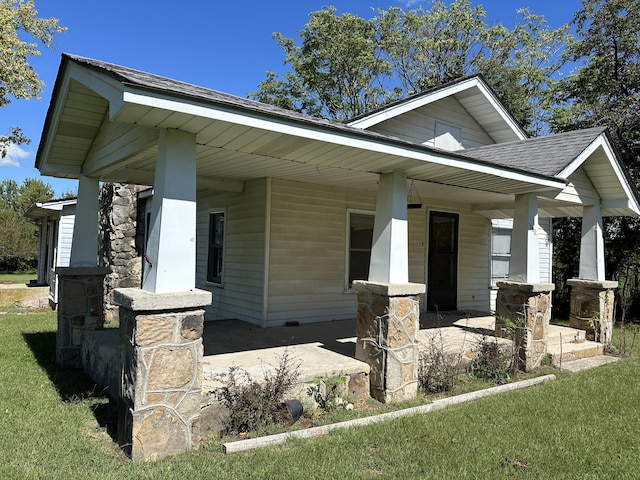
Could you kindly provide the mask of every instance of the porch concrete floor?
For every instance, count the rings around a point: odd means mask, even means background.
[[[368,365],[355,359],[355,319],[290,326],[263,328],[238,320],[206,321],[203,337],[204,348],[203,391],[208,391],[220,385],[215,379],[215,375],[228,371],[229,367],[236,366],[247,371],[255,381],[263,378],[265,371],[274,367],[285,352],[300,365],[300,383],[312,381],[314,377],[348,375],[370,371]],[[494,317],[486,313],[446,312],[441,314],[427,313],[422,315],[420,323],[421,329],[417,335],[418,349],[427,349],[433,340],[449,353],[462,355],[468,358],[483,336],[493,336]],[[500,342],[511,343],[507,340],[499,339]]]

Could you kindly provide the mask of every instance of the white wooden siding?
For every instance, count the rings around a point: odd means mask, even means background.
[[[55,266],[62,267],[67,267],[69,266],[74,227],[75,215],[75,205],[63,207],[59,222],[58,231],[56,262]]]
[[[243,193],[221,193],[198,199],[197,224],[197,248],[196,287],[212,291],[212,304],[206,308],[206,320],[238,318],[258,325],[262,324],[265,248],[265,212],[267,179],[247,182]],[[225,208],[225,232],[223,286],[216,286],[206,281],[209,226],[209,213],[215,210]]]
[[[459,211],[459,224],[458,289],[458,310],[481,311],[486,312],[490,310],[490,241],[491,223],[489,219],[475,214],[469,210],[465,209]]]
[[[356,295],[345,290],[346,237],[347,211],[351,209],[374,212],[374,194],[354,192],[336,188],[272,179],[270,255],[268,316],[268,326],[282,325],[288,321],[296,321],[303,323],[349,318],[356,318]]]
[[[446,98],[370,127],[370,130],[394,136],[406,140],[431,146],[435,146],[434,141],[436,134],[436,121],[441,121],[448,124],[460,127],[462,136],[461,140],[463,148],[471,148],[495,143],[482,128],[454,98]]]

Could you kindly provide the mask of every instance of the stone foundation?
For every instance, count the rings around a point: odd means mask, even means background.
[[[83,368],[82,349],[86,337],[92,335],[96,328],[101,328],[104,322],[103,313],[103,283],[105,275],[109,272],[109,268],[97,267],[59,267],[55,270],[58,276],[59,300],[57,315],[58,323],[56,338],[56,363],[60,367]]]
[[[529,371],[539,366],[547,352],[547,332],[551,315],[551,293],[556,287],[552,284],[532,284],[506,281],[497,283],[498,289],[496,304],[496,315],[495,330],[496,336],[502,337],[513,336],[518,357],[519,368]]]
[[[566,282],[571,288],[570,323],[570,327],[586,331],[587,340],[596,341],[610,346],[612,332],[615,294],[614,290],[619,284],[615,281],[594,281],[575,279],[570,279]]]
[[[144,461],[155,460],[198,447],[200,443],[200,420],[203,353],[202,337],[204,316],[203,306],[211,302],[211,292],[197,291],[172,294],[154,294],[138,289],[115,289],[113,298],[120,307],[120,340],[123,345],[121,352],[121,380],[118,403],[118,441],[134,461]]]
[[[382,284],[360,281],[355,281],[353,287],[358,293],[358,309],[356,326],[357,340],[355,358],[370,365],[370,389],[372,397],[384,403],[401,401],[414,398],[417,394],[418,386],[417,376],[418,354],[416,335],[419,329],[419,298],[425,291],[425,284]]]

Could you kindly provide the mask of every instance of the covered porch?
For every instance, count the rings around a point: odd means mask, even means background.
[[[369,372],[369,392],[382,401],[401,401],[417,395],[417,357],[433,329],[420,329],[420,300],[425,294],[424,276],[410,282],[408,196],[411,183],[429,208],[464,209],[488,225],[491,218],[514,218],[508,281],[499,283],[497,315],[519,323],[527,350],[527,368],[536,367],[547,352],[553,284],[539,283],[538,216],[584,216],[580,274],[588,309],[601,297],[600,310],[607,313],[614,285],[604,283],[602,216],[634,214],[640,211],[603,130],[564,134],[551,139],[512,140],[495,132],[494,141],[504,141],[504,148],[490,146],[453,152],[372,131],[303,116],[127,68],[67,55],[63,60],[38,154],[38,167],[43,174],[79,178],[78,201],[69,268],[60,270],[62,300],[59,308],[58,361],[61,366],[84,366],[92,363],[88,355],[103,343],[101,282],[107,270],[98,265],[98,190],[102,180],[152,185],[154,189],[143,266],[143,288],[116,288],[113,296],[120,309],[119,377],[119,441],[131,447],[133,460],[150,460],[196,447],[200,440],[200,403],[207,372],[220,371],[245,354],[261,366],[289,343],[306,359],[334,357],[338,366],[341,360]],[[240,324],[204,323],[205,309],[215,293],[231,291],[228,275],[223,283],[221,246],[198,230],[197,209],[213,192],[250,197],[252,182],[261,180],[266,193],[271,191],[274,179],[309,185],[323,185],[323,198],[333,202],[339,191],[362,192],[367,210],[375,210],[367,280],[349,281],[346,293],[343,280],[327,288],[351,295],[356,325],[326,322],[317,327],[329,337],[305,334],[303,327],[278,327],[272,330]],[[241,231],[259,242],[235,272],[238,282],[255,290],[236,302],[245,310],[251,302],[262,327],[269,326],[269,283],[294,263],[271,269],[273,232],[279,227],[269,209],[273,196],[263,195],[264,201],[230,205],[228,210],[260,212],[259,221],[237,222],[242,227],[260,225],[260,231]],[[450,318],[439,331],[454,350],[470,348],[481,332],[500,332],[484,314],[476,325],[465,315]],[[480,276],[471,278],[470,298],[489,289],[485,257]],[[300,275],[327,263],[322,248],[310,248],[317,263],[301,266]],[[321,210],[306,239],[317,237],[328,219]],[[280,250],[284,258],[300,241],[297,228]],[[279,278],[290,296],[296,296],[299,278]],[[487,254],[469,234],[470,259]],[[507,118],[486,99],[482,102],[503,127]],[[316,361],[317,375],[327,375],[330,365]],[[340,259],[345,255],[340,224],[340,242],[335,242]],[[208,261],[197,264],[197,244]],[[480,88],[469,91],[477,98],[484,98]],[[309,309],[317,308],[306,299],[301,303]],[[352,208],[339,200],[341,212]],[[308,197],[307,204],[319,203],[318,198]],[[210,205],[207,214],[221,213]],[[202,331],[214,330],[211,340]],[[91,105],[79,113],[77,105]],[[328,303],[320,296],[315,305]],[[296,341],[290,334],[300,328]]]

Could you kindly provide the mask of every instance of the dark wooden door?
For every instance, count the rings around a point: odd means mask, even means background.
[[[457,281],[458,259],[458,238],[459,216],[453,213],[439,212],[430,212],[429,221],[428,260],[427,310],[455,310],[457,306]]]

